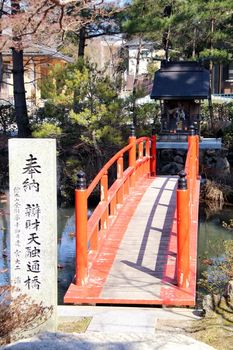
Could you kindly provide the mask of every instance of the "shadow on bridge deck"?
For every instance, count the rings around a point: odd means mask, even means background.
[[[198,205],[192,219],[190,243],[191,265],[190,277],[191,282],[189,288],[183,289],[176,287],[177,226],[176,221],[176,192],[177,176],[159,176],[154,178],[144,179],[137,184],[137,190],[130,194],[120,210],[118,216],[113,225],[107,233],[101,250],[94,262],[90,271],[87,285],[83,286],[70,285],[64,299],[65,303],[88,304],[127,304],[187,305],[195,305],[196,274],[197,237]],[[199,191],[195,194],[199,199]]]

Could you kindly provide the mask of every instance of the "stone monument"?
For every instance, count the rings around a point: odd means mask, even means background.
[[[21,293],[26,294],[38,304],[42,302],[45,307],[52,307],[51,317],[45,322],[42,328],[48,330],[56,330],[57,290],[57,200],[56,167],[56,140],[52,139],[9,139],[9,162],[10,184],[10,223],[11,277],[11,284],[19,289]]]

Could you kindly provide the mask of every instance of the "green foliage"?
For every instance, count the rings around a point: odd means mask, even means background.
[[[146,104],[136,105],[135,113],[137,117],[138,128],[140,131],[140,135],[145,135],[150,136],[151,134],[151,127],[152,125],[155,129],[160,130],[160,112],[159,105],[155,103],[144,103]]]
[[[174,58],[194,59],[203,58],[213,59],[219,62],[225,62],[230,60],[232,56],[232,2],[229,0],[216,1],[208,0],[186,0],[169,2],[161,0],[158,1],[148,0],[142,2],[139,0],[133,0],[128,9],[125,21],[122,26],[125,31],[131,35],[136,34],[142,35],[144,39],[148,39],[154,41],[158,47],[165,47],[165,41],[168,40],[168,46],[170,51],[169,56],[174,56]],[[171,5],[171,13],[169,14],[164,10]]]
[[[61,128],[53,124],[48,123],[46,122],[41,125],[40,124],[34,132],[33,130],[32,136],[36,138],[55,138],[61,135]]]
[[[213,121],[211,126],[211,123],[208,103],[206,101],[201,107],[201,115],[202,119],[201,124],[201,135],[205,137],[216,137],[217,132],[221,129],[223,132],[223,136],[224,142],[232,144],[231,143],[233,135],[233,127],[232,123],[233,119],[233,103],[223,103],[213,102],[212,107],[213,105]]]
[[[206,58],[210,59],[215,62],[220,63],[228,63],[232,58],[232,54],[227,51],[228,50],[222,49],[205,49],[199,53],[199,57],[202,58]]]
[[[50,73],[48,78],[45,82],[43,88],[46,93],[47,101],[44,112],[48,120],[52,119],[53,123],[55,115],[59,126],[67,127],[66,123],[78,127],[81,132],[80,139],[87,144],[96,147],[96,142],[102,142],[108,140],[116,144],[120,144],[122,140],[120,138],[120,127],[127,121],[122,112],[123,108],[123,102],[118,97],[118,92],[114,84],[104,72],[98,71],[96,67],[79,59],[76,63],[67,65],[65,68],[60,65],[56,65]],[[66,114],[66,120],[63,119]],[[49,127],[46,124],[46,129]]]
[[[233,122],[231,122],[231,124],[225,129],[224,136],[224,141],[227,146],[232,149],[233,147]]]

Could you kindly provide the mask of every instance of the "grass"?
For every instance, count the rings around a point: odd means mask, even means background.
[[[222,299],[219,305],[217,306],[215,311],[211,311],[204,317],[199,320],[191,321],[185,321],[177,323],[177,321],[171,320],[160,320],[156,329],[158,329],[176,333],[182,333],[186,335],[194,338],[199,341],[203,342],[213,347],[218,350],[233,350],[233,306]]]
[[[67,333],[85,333],[91,321],[92,317],[80,317],[80,319],[76,319],[73,321],[67,321],[59,322],[58,328],[58,332],[59,331]]]

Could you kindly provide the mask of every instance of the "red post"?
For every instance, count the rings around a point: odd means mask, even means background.
[[[140,142],[138,145],[138,159],[141,160],[143,159],[143,142]],[[141,178],[144,174],[144,165],[143,163],[139,163],[138,172],[138,178]]]
[[[88,268],[88,253],[87,230],[87,220],[88,216],[87,211],[87,197],[86,180],[85,173],[81,170],[78,174],[78,179],[77,188],[75,191],[75,211],[76,233],[76,285],[84,285],[87,279],[88,273],[87,266]]]
[[[101,201],[107,202],[106,203],[107,206],[108,196],[108,176],[107,172],[106,172],[101,179],[100,185],[101,187]],[[108,221],[108,209],[107,207],[101,219],[101,229],[107,229]]]
[[[142,159],[143,157],[143,141],[139,143],[138,146],[138,155],[139,159]]]
[[[136,166],[136,139],[135,135],[134,126],[132,126],[131,129],[131,135],[129,138],[129,144],[132,144],[132,146],[130,150],[129,151],[129,167],[132,167],[134,170],[133,174],[131,175],[130,186],[133,187],[135,186],[136,178],[135,174]]]
[[[196,135],[196,173],[198,179],[199,173],[199,135]]]
[[[117,179],[122,179],[123,177],[123,157],[121,156],[117,161]],[[123,188],[123,184],[118,191],[117,196],[117,202],[118,204],[122,204],[123,202],[123,195],[124,197]]]
[[[90,249],[93,251],[97,251],[98,247],[98,226],[96,226],[93,233],[91,238],[90,239]]]
[[[146,141],[146,155],[147,159],[146,164],[146,171],[149,176],[150,170],[150,141],[148,138]]]
[[[177,282],[179,287],[184,288],[189,288],[190,263],[190,237],[189,226],[190,220],[189,197],[189,191],[187,188],[187,181],[185,177],[186,173],[182,170],[179,175],[181,176],[178,181],[177,198]]]
[[[151,144],[151,155],[150,170],[151,176],[156,176],[156,139],[155,130],[152,131]]]
[[[112,216],[116,215],[116,206],[117,202],[116,197],[115,195],[114,197],[110,203],[110,215]]]
[[[196,149],[197,151],[196,139],[195,130],[193,125],[191,125],[190,128],[190,134],[188,137],[188,146],[190,150],[190,156],[188,173],[190,188],[189,187],[190,193],[190,195],[193,196],[194,186],[197,174],[197,168],[196,170],[197,165],[196,156],[197,158]]]

